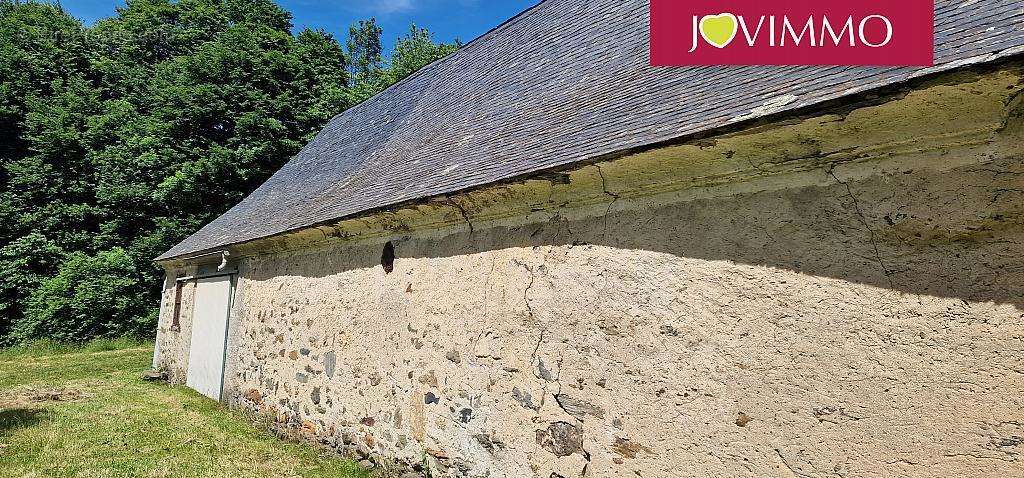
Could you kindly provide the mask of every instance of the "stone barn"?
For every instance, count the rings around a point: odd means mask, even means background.
[[[241,203],[156,259],[166,270],[155,366],[207,396],[272,419],[278,428],[341,450],[428,467],[433,476],[502,477],[849,477],[1024,476],[1024,10],[1018,0],[936,1],[936,65],[929,68],[766,67],[651,68],[648,59],[648,4],[642,0],[546,0],[369,100],[335,117],[297,156]]]

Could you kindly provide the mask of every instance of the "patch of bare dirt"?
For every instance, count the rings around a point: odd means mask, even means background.
[[[80,390],[65,388],[26,388],[10,393],[4,394],[0,394],[0,408],[14,408],[60,402],[68,402],[77,401],[88,397],[88,395]]]

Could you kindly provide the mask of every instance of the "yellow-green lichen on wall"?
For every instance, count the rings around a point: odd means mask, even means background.
[[[325,225],[231,247],[241,254],[256,254],[314,246],[325,243],[384,237],[397,233],[467,226],[467,219],[480,228],[490,221],[531,221],[560,209],[589,209],[589,213],[599,215],[617,198],[638,198],[667,193],[693,198],[739,191],[792,187],[793,173],[835,168],[851,163],[880,162],[888,157],[912,157],[922,164],[946,156],[940,168],[953,166],[946,152],[957,149],[969,152],[952,161],[973,160],[972,149],[992,149],[1004,155],[1021,140],[1021,70],[1014,65],[997,71],[963,71],[946,74],[882,98],[861,99],[859,103],[838,106],[828,111],[756,125],[738,131],[540,176],[535,179],[495,185]]]

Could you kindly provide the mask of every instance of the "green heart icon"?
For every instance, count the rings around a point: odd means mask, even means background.
[[[736,17],[730,13],[721,13],[717,15],[707,15],[701,18],[699,25],[700,32],[704,39],[710,44],[718,48],[724,48],[732,42],[736,35],[738,30],[738,22]]]

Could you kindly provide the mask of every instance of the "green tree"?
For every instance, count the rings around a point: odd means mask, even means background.
[[[11,336],[16,342],[40,338],[49,338],[61,341],[78,341],[95,337],[143,336],[150,334],[155,322],[156,311],[140,299],[146,286],[141,280],[138,267],[123,249],[116,248],[91,256],[77,252],[70,255],[68,260],[61,265],[55,276],[44,281],[29,298],[24,318],[13,325]]]
[[[79,22],[56,6],[36,2],[16,4],[8,0],[0,0],[0,89],[0,149],[0,160],[15,159],[27,152],[27,146],[24,142],[22,126],[28,107],[27,102],[32,98],[45,98],[55,93],[55,87],[60,88],[70,78],[81,77],[89,68],[86,32]]]
[[[56,5],[32,1],[22,3],[0,0],[0,179],[0,344],[42,337],[79,341],[98,336],[151,333],[159,294],[160,272],[150,260],[241,200],[293,156],[329,119],[459,46],[435,44],[429,32],[414,26],[397,44],[391,60],[383,57],[380,26],[372,19],[352,25],[344,47],[328,32],[306,29],[293,35],[290,14],[270,0],[129,0],[114,15],[87,28]]]
[[[385,64],[379,57],[374,62],[362,57],[366,51],[379,51],[381,30],[371,20],[369,24],[362,22],[351,27],[348,41],[350,62],[368,66],[351,68],[353,81],[350,90],[353,104],[360,102],[376,94],[410,75],[423,67],[456,51],[462,45],[458,40],[453,44],[435,43],[432,33],[413,24],[405,35],[397,39],[389,61]]]
[[[98,109],[99,101],[96,91],[81,76],[52,81],[53,94],[47,97],[31,96],[26,101],[26,113],[21,124],[22,138],[28,149],[6,164],[8,199],[15,214],[14,231],[20,233],[41,233],[66,250],[88,250],[93,246],[92,239],[96,231],[97,215],[93,185],[96,174],[88,154],[90,150],[87,138],[89,117]]]
[[[353,78],[366,78],[381,69],[383,48],[381,43],[382,29],[376,22],[375,17],[368,20],[362,20],[355,24],[350,26],[348,39],[346,43],[349,56],[349,70]]]
[[[330,118],[354,104],[353,96],[349,87],[351,81],[348,68],[349,60],[342,47],[331,34],[320,30],[304,29],[297,37],[294,51],[298,61],[298,69],[293,84],[298,95],[304,95],[303,102],[309,105],[306,109],[297,113],[296,118],[299,124],[299,128],[307,132],[301,141],[304,143],[311,139],[315,134]]]
[[[405,36],[397,40],[394,51],[391,56],[389,82],[397,82],[429,64],[452,53],[462,46],[458,39],[454,44],[436,43],[433,38],[433,34],[427,30],[412,24],[409,31]]]
[[[40,234],[34,233],[20,238],[0,248],[0,346],[9,345],[12,340],[10,330],[14,322],[20,322],[24,314],[24,308],[30,294],[39,287],[42,283],[61,263],[65,255],[63,250]]]

